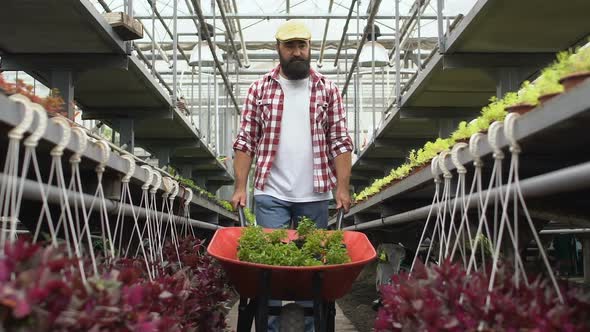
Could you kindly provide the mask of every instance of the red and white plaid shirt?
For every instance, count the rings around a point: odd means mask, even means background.
[[[278,81],[280,65],[250,85],[243,107],[241,118],[241,127],[233,146],[234,150],[242,151],[253,157],[257,155],[255,174],[255,188],[263,190],[275,157],[279,142],[284,98],[282,89]],[[326,192],[334,188],[336,184],[336,175],[333,159],[340,154],[353,151],[352,141],[347,131],[346,114],[340,93],[335,84],[314,70],[310,69],[311,88],[310,103],[310,123],[313,154],[314,192]]]

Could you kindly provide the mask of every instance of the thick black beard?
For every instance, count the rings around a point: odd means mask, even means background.
[[[300,58],[294,58],[290,60],[284,59],[279,51],[280,64],[283,72],[286,77],[291,80],[297,80],[307,78],[310,74],[310,56],[307,60]]]

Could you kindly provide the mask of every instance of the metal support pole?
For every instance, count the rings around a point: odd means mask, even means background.
[[[375,88],[375,43],[371,42],[371,62],[372,90],[372,131],[373,131],[372,135],[372,139],[376,138],[375,137],[376,131],[376,103],[375,99],[376,97]],[[373,41],[375,40],[375,27],[374,22],[371,26],[371,32]]]
[[[244,65],[245,69],[250,67],[250,63],[248,57],[245,41],[239,18],[235,18],[238,32],[239,33],[241,46],[244,59]],[[236,0],[232,0],[233,5],[236,15],[238,10]]]
[[[343,28],[342,35],[337,49],[335,58],[334,62],[334,66],[338,66],[338,61],[341,49],[345,39],[347,30],[348,29],[348,25],[354,9],[354,6],[357,0],[353,0],[350,6],[350,7],[346,20],[345,24]],[[357,12],[357,18],[358,16],[358,10]]]
[[[357,66],[360,54],[362,47],[362,45],[366,40],[369,31],[365,31],[362,38],[360,42],[357,46],[356,54],[351,65],[351,71],[348,75],[344,86],[342,90],[342,95],[346,94],[347,88],[353,73],[352,72]],[[375,0],[373,3],[367,24],[369,26],[373,24],[375,19],[376,13],[378,12],[381,0]],[[357,9],[357,21],[358,19],[358,7]]]
[[[155,0],[152,4],[152,13],[151,17],[152,31],[152,35],[150,38],[152,39],[152,43],[151,52],[153,57],[152,60],[152,75],[155,76],[156,72],[156,64],[155,66],[156,60],[155,52],[156,42],[154,37],[155,35],[155,18],[156,4]]]
[[[172,99],[174,100],[172,102],[175,108],[177,104],[177,65],[178,45],[177,24],[177,20],[178,0],[173,0],[173,69],[172,67],[173,73],[173,85],[172,89],[173,89]]]
[[[584,275],[584,282],[587,286],[588,285],[590,284],[590,236],[587,235],[581,238],[582,242],[583,267]]]
[[[146,209],[141,209],[137,206],[133,206],[129,204],[121,204],[117,201],[109,199],[105,199],[104,204],[107,213],[111,215],[117,215],[120,208],[126,215],[130,216],[134,213],[139,218],[143,219],[147,218],[147,213],[151,213],[151,216],[156,215],[163,220],[168,217],[168,214],[157,211],[153,211],[147,212]],[[93,195],[85,194],[81,195],[77,192],[66,190],[66,197],[70,205],[78,204],[81,197],[84,201],[86,206],[92,206],[94,212],[98,213],[102,208],[102,204],[92,204],[96,199]],[[42,201],[42,197],[38,182],[36,181],[25,179],[23,185],[23,200]],[[55,186],[49,186],[46,184],[41,184],[42,190],[46,193],[47,202],[54,205],[60,205],[62,198],[62,189]],[[215,230],[223,227],[193,219],[188,219],[183,216],[173,216],[172,221],[180,224],[188,221],[192,225],[201,228]],[[0,183],[7,181],[7,176],[0,173]]]
[[[417,13],[418,17],[417,22],[418,45],[417,50],[417,59],[418,69],[418,73],[420,73],[422,68],[421,61],[421,23],[422,9],[418,7],[418,11]]]
[[[230,96],[232,100],[235,109],[238,114],[240,114],[240,109],[234,95],[231,91],[231,84],[227,78],[222,68],[219,60],[215,51],[215,46],[209,35],[208,27],[205,22],[201,7],[197,0],[192,0],[194,6],[201,25],[202,29],[201,29],[204,34],[213,57],[215,64],[215,66],[219,72],[223,80],[225,85],[230,92]]]
[[[286,0],[286,13],[287,15],[290,14],[290,0]],[[288,20],[289,20],[289,18],[285,19]]]
[[[437,15],[438,31],[439,47],[439,51],[440,53],[444,53],[446,49],[445,44],[443,27],[444,27],[443,11],[444,5],[443,0],[437,0]]]
[[[170,157],[172,148],[167,146],[159,146],[161,147],[157,147],[153,148],[154,151],[158,159],[158,165],[161,169],[162,168],[170,164]]]
[[[399,108],[401,101],[401,71],[400,48],[400,39],[401,37],[399,31],[400,16],[399,5],[399,0],[395,0],[395,25],[396,29],[395,44],[396,81],[395,94],[395,102]]]
[[[219,125],[219,112],[218,93],[217,74],[216,69],[217,71],[217,66],[215,66],[213,75],[214,81],[213,86],[214,84],[214,101],[215,123],[215,131],[214,129],[215,137],[215,156],[219,156],[219,135],[220,128]],[[216,32],[216,11],[215,0],[211,0],[211,7],[213,15],[213,31]],[[216,47],[216,35],[214,32],[213,37],[213,43]],[[211,53],[215,53],[215,49],[211,49]],[[221,71],[221,65],[220,68]]]
[[[219,8],[221,17],[222,17],[222,21],[226,30],[226,34],[230,42],[230,43],[232,50],[236,56],[236,59],[240,68],[242,65],[238,57],[237,56],[238,52],[234,41],[230,25],[222,5],[221,0],[217,0],[217,4]]]
[[[64,109],[67,113],[69,119],[74,119],[75,112],[74,107],[74,73],[70,71],[60,70],[52,70],[51,75],[50,84],[52,89],[57,89],[60,95],[64,101]]]
[[[209,146],[211,143],[211,77],[207,75],[207,90],[208,88],[207,95],[207,142]]]
[[[329,28],[330,18],[326,19],[323,36],[320,49],[320,53],[317,65],[318,67],[322,67],[323,65],[323,58],[326,41],[328,29]],[[333,0],[330,0],[329,4],[329,8],[328,10],[331,15],[331,11],[332,13]]]
[[[355,142],[354,142],[356,153],[359,154],[360,152],[360,101],[359,103],[360,95],[360,78],[358,74],[355,77],[355,83],[354,110],[354,114]]]
[[[170,30],[166,23],[165,23],[164,19],[157,10],[153,11],[160,21],[162,23],[163,27],[168,34],[170,38],[174,38],[174,34]],[[183,49],[178,49],[178,50],[182,56],[183,56],[187,63],[189,62],[190,58],[185,53]],[[157,8],[153,6],[153,2],[157,0],[147,0],[150,5],[152,5],[152,8]],[[168,17],[167,19],[173,19],[174,17],[173,15],[172,17]],[[152,36],[153,39],[156,36]],[[137,18],[139,19],[139,15]],[[177,18],[178,20],[178,15]]]
[[[119,127],[120,139],[120,143],[121,147],[125,146],[125,150],[133,154],[134,152],[134,119],[121,119],[118,121]]]

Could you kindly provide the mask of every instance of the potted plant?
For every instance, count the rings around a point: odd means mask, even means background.
[[[558,59],[559,67],[563,70],[562,77],[559,81],[564,87],[566,91],[568,91],[586,80],[590,75],[590,48],[586,47],[578,50],[578,52],[570,55],[564,52],[558,54]]]
[[[539,99],[540,104],[543,104],[562,93],[564,89],[563,85],[559,83],[560,71],[553,65],[541,71],[543,72],[539,77],[534,83],[538,90],[539,94],[538,101]]]
[[[536,86],[532,84],[528,81],[525,81],[521,89],[516,93],[509,93],[505,96],[504,101],[506,107],[506,111],[513,113],[524,114],[530,111],[535,108],[538,103],[539,92]]]
[[[469,124],[465,121],[461,121],[463,122],[460,122],[458,128],[452,133],[451,138],[453,141],[458,142],[468,142],[469,138],[474,134],[477,133],[478,130],[477,126]]]

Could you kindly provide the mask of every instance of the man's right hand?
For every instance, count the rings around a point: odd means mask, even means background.
[[[246,205],[246,199],[247,195],[246,194],[246,190],[243,190],[235,189],[234,193],[231,200],[232,205],[235,211],[238,207],[238,204],[243,207],[247,206]]]

